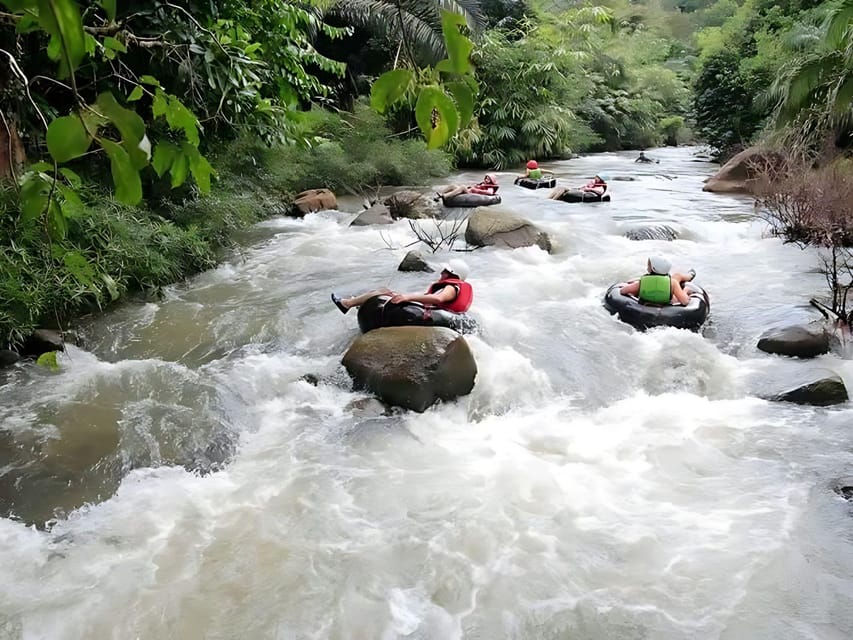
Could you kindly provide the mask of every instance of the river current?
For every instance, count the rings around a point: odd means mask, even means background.
[[[159,301],[125,304],[83,324],[84,348],[70,347],[57,374],[27,365],[0,374],[0,639],[260,639],[435,640],[848,639],[853,636],[853,508],[831,489],[836,478],[853,474],[851,404],[824,410],[762,399],[834,372],[853,385],[853,363],[833,354],[805,362],[761,353],[755,342],[768,327],[815,318],[806,301],[825,287],[815,254],[769,237],[749,198],[702,193],[702,181],[718,167],[694,160],[692,148],[650,151],[660,164],[635,164],[631,153],[600,154],[548,165],[565,184],[581,184],[598,171],[610,174],[613,202],[585,205],[548,201],[546,192],[513,187],[511,173],[499,173],[504,204],[549,232],[555,251],[483,249],[467,253],[480,332],[468,339],[480,369],[472,395],[417,413],[383,410],[365,394],[351,391],[339,360],[358,331],[354,312],[344,316],[329,302],[330,291],[349,294],[380,285],[411,292],[426,288],[430,275],[395,271],[414,237],[406,220],[382,227],[348,227],[354,213],[330,212],[271,220],[253,229],[219,267],[168,289]],[[608,284],[639,275],[650,254],[666,254],[680,272],[692,267],[711,298],[711,318],[701,334],[666,328],[640,334],[608,314],[600,302]],[[680,239],[630,241],[624,232],[646,224],[669,224]],[[453,181],[480,178],[468,171]]]

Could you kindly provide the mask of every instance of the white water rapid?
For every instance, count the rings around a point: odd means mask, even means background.
[[[766,327],[815,317],[806,300],[824,289],[815,254],[766,236],[749,199],[702,193],[702,181],[717,167],[692,160],[691,148],[650,152],[661,164],[634,165],[632,153],[602,154],[550,165],[565,184],[581,184],[597,171],[636,179],[611,182],[613,202],[588,206],[547,201],[547,192],[514,188],[510,173],[500,174],[504,204],[543,227],[555,242],[552,256],[538,249],[483,249],[466,254],[481,332],[468,339],[480,369],[472,395],[418,414],[398,411],[385,415],[348,386],[339,359],[358,331],[354,312],[344,316],[329,301],[329,292],[352,293],[378,285],[408,291],[424,289],[430,276],[395,271],[413,236],[405,220],[386,227],[347,227],[353,213],[329,212],[266,222],[220,267],[170,289],[161,301],[124,305],[84,325],[85,349],[70,347],[57,375],[29,365],[6,372],[0,380],[0,552],[0,639],[552,640],[801,639],[848,640],[853,634],[853,508],[831,489],[833,482],[853,469],[853,408],[818,409],[760,399],[834,371],[853,385],[852,363],[830,354],[807,362],[763,354],[754,345]],[[608,314],[600,302],[608,284],[642,273],[648,254],[668,255],[678,271],[694,267],[711,297],[711,317],[702,334],[667,328],[640,334]],[[674,242],[627,240],[624,231],[645,224],[667,224],[682,236]],[[301,377],[319,375],[316,387]],[[453,180],[480,178],[470,171]]]

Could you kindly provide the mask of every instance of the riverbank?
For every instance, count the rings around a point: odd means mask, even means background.
[[[61,329],[72,316],[99,310],[135,295],[156,299],[162,288],[215,265],[219,250],[230,243],[234,233],[270,216],[290,214],[295,194],[305,189],[328,187],[344,193],[365,193],[382,185],[417,184],[449,173],[452,164],[444,151],[428,151],[422,140],[402,140],[392,137],[382,118],[362,105],[352,115],[319,111],[306,115],[304,134],[313,146],[267,146],[255,139],[238,139],[209,154],[217,173],[211,194],[206,196],[190,185],[171,190],[167,182],[152,179],[146,186],[146,198],[140,206],[125,206],[112,199],[97,165],[74,167],[92,183],[70,219],[63,241],[52,241],[44,229],[28,226],[18,203],[17,191],[7,182],[0,191],[0,298],[5,302],[0,310],[0,349],[19,349],[37,328]]]

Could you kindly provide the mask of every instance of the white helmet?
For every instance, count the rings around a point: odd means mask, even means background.
[[[651,273],[659,275],[668,275],[672,266],[669,260],[661,256],[653,256],[648,258],[648,261]]]
[[[441,269],[447,271],[453,275],[464,281],[467,279],[469,272],[469,267],[462,259],[450,259],[441,264]]]

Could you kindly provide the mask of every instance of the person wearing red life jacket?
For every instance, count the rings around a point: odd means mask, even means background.
[[[599,174],[596,174],[593,179],[580,188],[583,191],[590,191],[602,196],[607,189],[607,183],[604,177]]]
[[[495,174],[486,174],[482,181],[474,185],[465,186],[461,185],[453,185],[448,187],[444,190],[436,193],[437,198],[449,198],[466,193],[494,196],[498,191],[499,187]]]
[[[439,279],[431,285],[425,293],[398,293],[386,288],[378,289],[356,296],[343,298],[332,292],[331,299],[342,313],[346,314],[351,308],[360,306],[373,297],[380,295],[390,296],[389,303],[398,304],[413,302],[435,307],[455,313],[464,313],[469,309],[473,300],[473,289],[467,281],[469,270],[468,266],[464,261],[457,259],[452,259],[443,264]]]

